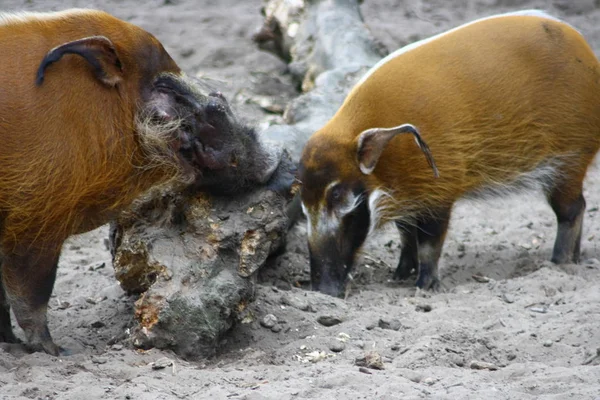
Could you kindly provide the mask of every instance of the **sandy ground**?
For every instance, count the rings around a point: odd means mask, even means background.
[[[308,265],[302,225],[293,230],[287,252],[262,273],[263,281],[245,324],[240,324],[224,341],[220,356],[204,363],[188,363],[165,351],[136,352],[127,342],[127,328],[131,325],[133,297],[126,296],[115,281],[105,241],[106,227],[74,238],[65,245],[49,313],[50,327],[57,342],[76,351],[74,356],[57,358],[42,354],[26,354],[17,346],[0,345],[0,399],[293,399],[310,398],[373,399],[600,399],[600,357],[593,358],[600,344],[600,172],[596,166],[590,170],[585,191],[588,204],[584,228],[582,265],[554,266],[548,262],[555,232],[554,215],[539,197],[517,197],[494,202],[462,203],[456,207],[441,263],[445,293],[415,297],[412,285],[389,282],[399,254],[399,235],[391,228],[375,236],[365,248],[351,296],[345,301],[291,287],[306,282]],[[270,117],[255,103],[263,96],[280,105],[296,95],[280,61],[256,50],[249,38],[261,22],[260,0],[135,1],[131,0],[93,1],[1,1],[3,10],[55,10],[73,6],[102,8],[154,32],[185,71],[210,77],[226,93],[239,113],[257,124]],[[392,49],[475,18],[508,10],[542,7],[578,27],[600,55],[600,10],[594,1],[479,0],[367,0],[363,6],[365,20],[377,38]],[[354,361],[372,352],[381,356],[381,369],[361,372]],[[175,362],[167,368],[153,371],[150,364],[164,356]],[[472,369],[472,361],[491,364],[497,371]],[[489,278],[488,282],[473,281],[474,273]],[[320,322],[340,322],[327,328]]]

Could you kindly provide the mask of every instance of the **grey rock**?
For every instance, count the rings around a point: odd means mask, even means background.
[[[297,296],[289,294],[282,295],[281,302],[284,304],[302,311],[308,311],[309,309],[309,305],[308,301]]]
[[[343,351],[344,349],[345,351],[346,346],[344,342],[338,340],[334,340],[329,344],[329,348],[332,352],[336,352],[338,353]]]
[[[260,321],[261,326],[266,327],[264,328],[270,329],[274,327],[277,323],[277,318],[272,314],[266,314]]]
[[[337,325],[341,323],[342,319],[339,317],[331,315],[322,315],[317,318],[317,322],[324,326],[329,327]]]
[[[388,321],[386,320],[380,319],[378,325],[380,328],[385,329],[397,331],[401,329],[402,327],[402,323],[398,320],[396,319]]]
[[[173,365],[173,360],[170,359],[166,357],[163,357],[150,364],[152,368],[153,369],[155,370],[162,369],[169,367]]]
[[[502,300],[507,303],[510,304],[514,303],[515,300],[513,296],[507,293],[502,293]]]
[[[108,362],[108,358],[104,357],[97,356],[93,356],[92,355],[91,360],[94,364],[105,364]]]

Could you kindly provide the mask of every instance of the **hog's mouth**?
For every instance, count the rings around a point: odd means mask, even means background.
[[[218,170],[237,167],[237,158],[230,147],[235,137],[229,137],[233,129],[232,115],[225,99],[220,92],[211,92],[206,99],[206,103],[197,106],[192,113],[189,113],[183,117],[178,139],[178,153],[191,167],[201,173],[206,170]]]
[[[162,85],[156,85],[151,104],[151,110],[159,110],[153,114],[160,124],[168,124],[172,122],[176,128],[170,131],[168,140],[171,154],[175,154],[185,180],[192,183],[190,189],[208,191],[214,194],[234,194],[257,187],[283,187],[291,175],[283,170],[289,169],[287,163],[282,163],[284,150],[278,146],[264,143],[254,129],[238,121],[223,94],[217,91],[204,91],[200,83],[196,83],[194,79],[188,80],[166,76]]]

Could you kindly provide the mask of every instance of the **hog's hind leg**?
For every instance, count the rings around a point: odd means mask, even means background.
[[[441,290],[438,268],[438,264],[449,223],[451,210],[452,209],[448,208],[426,217],[422,218],[418,223],[418,233],[417,231],[419,266],[419,271],[416,286],[422,289],[437,291]]]
[[[56,275],[57,265],[61,247],[43,248],[26,247],[18,248],[13,252],[4,255],[2,266],[2,281],[4,286],[6,298],[12,308],[18,323],[25,333],[27,341],[26,346],[33,351],[44,351],[49,354],[59,356],[59,348],[53,341],[47,325],[47,307],[53,288]]]
[[[558,227],[552,257],[552,262],[557,264],[574,263],[579,262],[581,237],[583,225],[583,220],[586,203],[582,193],[581,183],[577,188],[569,187],[555,188],[549,192],[548,197],[549,203],[556,215]]]
[[[418,271],[419,266],[417,234],[417,227],[403,222],[397,221],[396,224],[401,236],[401,253],[399,263],[394,273],[393,278],[397,280],[401,280],[409,278],[413,270]]]
[[[10,313],[10,306],[8,302],[2,282],[2,258],[0,254],[0,342],[11,343],[18,343],[20,342],[13,332],[12,327]]]

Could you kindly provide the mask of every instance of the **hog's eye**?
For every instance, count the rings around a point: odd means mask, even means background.
[[[334,201],[338,201],[341,199],[343,190],[342,190],[341,186],[337,185],[331,189],[331,199]]]

